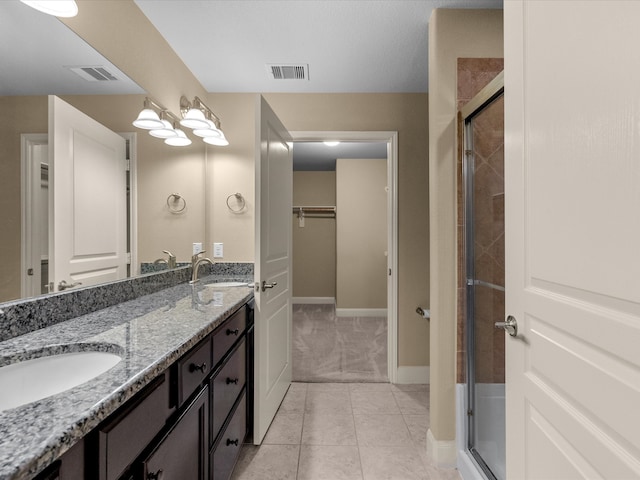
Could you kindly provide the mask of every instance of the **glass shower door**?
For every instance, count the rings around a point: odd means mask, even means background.
[[[505,392],[504,387],[505,331],[494,327],[494,322],[504,320],[505,287],[504,272],[504,108],[503,93],[499,91],[465,120],[464,157],[465,191],[465,220],[467,296],[469,421],[468,449],[488,478],[505,479]]]

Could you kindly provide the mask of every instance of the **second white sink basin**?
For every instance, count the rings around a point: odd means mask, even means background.
[[[0,368],[0,411],[31,403],[78,386],[107,371],[122,360],[120,356],[112,353],[92,351],[78,352],[44,356],[7,365]]]

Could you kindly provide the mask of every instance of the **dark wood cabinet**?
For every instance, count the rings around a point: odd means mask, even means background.
[[[210,380],[212,402],[211,403],[211,443],[214,442],[227,418],[228,418],[232,408],[245,386],[246,374],[246,341],[242,337],[240,341],[233,350],[227,360],[215,375]]]
[[[178,404],[181,405],[203,382],[210,375],[212,364],[212,352],[211,348],[212,342],[211,336],[208,336],[205,340],[201,342],[177,362],[178,377],[179,377],[177,384],[178,388]]]
[[[229,480],[252,419],[252,375],[253,343],[252,336],[253,314],[251,302],[239,309],[205,338],[152,381],[64,455],[38,475],[37,480],[173,480]]]
[[[223,431],[211,452],[211,456],[210,480],[226,480],[230,478],[241,448],[243,441],[245,437],[247,421],[246,408],[246,395],[244,391],[231,415],[226,427]]]
[[[59,459],[35,477],[35,480],[76,480],[85,478],[85,445],[84,440],[81,440],[74,445]]]
[[[96,435],[97,441],[98,470],[95,478],[102,480],[117,480],[129,466],[143,451],[161,430],[174,409],[170,407],[168,371],[157,377],[131,400],[121,408],[98,428]]]
[[[146,480],[169,480],[173,479],[188,480],[205,480],[208,475],[208,434],[209,402],[208,387],[205,386],[179,417],[175,423],[162,437],[142,463],[142,478]]]

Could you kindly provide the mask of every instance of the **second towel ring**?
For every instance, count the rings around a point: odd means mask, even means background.
[[[187,204],[185,199],[181,195],[176,193],[173,193],[168,196],[166,201],[169,211],[174,214],[179,214],[183,212],[186,208]],[[182,205],[180,208],[180,201],[182,201]]]
[[[245,209],[246,205],[246,201],[241,193],[235,193],[228,196],[226,200],[226,203],[229,210],[234,213],[241,213]],[[236,197],[237,204],[235,208],[231,206],[230,201],[232,197]]]

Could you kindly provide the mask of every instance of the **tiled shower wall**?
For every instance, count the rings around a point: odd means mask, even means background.
[[[497,104],[475,122],[474,129],[477,185],[475,194],[477,207],[476,222],[486,226],[476,237],[476,273],[478,278],[496,285],[504,286],[504,196],[503,187],[504,181],[503,108]],[[504,331],[493,328],[493,322],[500,321],[504,307],[504,293],[480,286],[476,291],[476,329],[481,332],[476,341],[476,381],[486,383],[504,383]],[[466,299],[466,280],[464,242],[464,188],[462,172],[462,155],[459,155],[457,165],[457,237],[458,241],[457,328],[457,383],[466,383],[466,331],[465,327]],[[458,58],[457,74],[457,106],[459,110],[503,70],[503,58]]]

